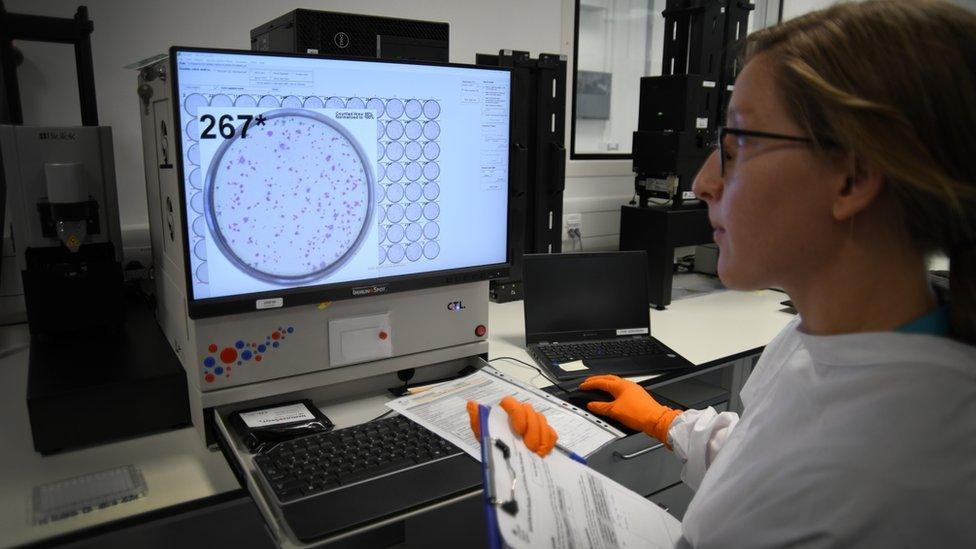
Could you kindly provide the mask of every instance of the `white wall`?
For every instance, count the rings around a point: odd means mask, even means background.
[[[838,2],[838,0],[781,0],[783,3],[783,10],[782,15],[784,21],[812,11],[828,7]],[[948,0],[949,2],[972,10],[976,10],[976,0]],[[843,0],[849,2],[856,2],[862,0]]]
[[[138,110],[140,105],[136,92],[136,72],[122,67],[138,60],[166,51],[170,45],[200,46],[250,49],[249,30],[297,7],[450,22],[451,62],[474,63],[475,53],[494,53],[503,48],[529,50],[534,56],[541,52],[560,53],[562,45],[561,0],[494,0],[490,2],[471,0],[260,0],[60,0],[54,1],[6,0],[7,12],[70,17],[79,3],[87,4],[95,26],[92,39],[99,121],[113,128],[122,229],[130,235],[147,226],[147,209]],[[73,51],[71,46],[17,42],[26,58],[19,71],[26,124],[80,125]],[[578,185],[570,185],[570,196]]]

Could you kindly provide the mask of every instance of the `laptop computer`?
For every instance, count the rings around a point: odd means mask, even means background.
[[[598,374],[629,376],[658,373],[671,370],[695,367],[690,362],[650,335],[647,256],[644,251],[549,254],[528,254],[524,256],[523,278],[526,348],[534,360],[560,381]]]

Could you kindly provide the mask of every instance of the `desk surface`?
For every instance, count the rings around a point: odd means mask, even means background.
[[[33,451],[26,404],[28,330],[25,325],[0,328],[0,395],[7,397],[0,399],[0,438],[3,442],[0,463],[0,546],[19,545],[240,488],[221,452],[213,452],[204,447],[195,428],[187,428],[45,457]],[[756,292],[725,291],[676,301],[665,311],[650,311],[652,334],[696,364],[704,366],[762,348],[793,316],[781,311],[785,294],[769,290]],[[35,486],[130,464],[142,470],[148,485],[148,494],[145,498],[38,526],[30,524],[29,499]],[[524,347],[524,323],[522,301],[491,305],[489,328],[490,358],[508,356],[532,362]],[[510,361],[495,361],[493,365],[509,374],[542,387],[550,384],[534,370]],[[329,409],[343,418],[362,420],[382,407],[382,403],[369,401],[368,406]]]
[[[191,427],[45,457],[33,451],[26,401],[29,332],[25,324],[0,329],[0,351],[11,351],[0,360],[0,413],[0,438],[3,442],[0,456],[0,546],[15,546],[86,528],[114,520],[140,514],[240,488],[221,452],[210,452],[203,444],[197,431]],[[31,524],[30,497],[35,486],[105,470],[131,464],[142,470],[148,489],[147,497],[38,526]]]

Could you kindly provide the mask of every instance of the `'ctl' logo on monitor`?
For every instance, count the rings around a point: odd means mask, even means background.
[[[447,305],[447,309],[451,311],[458,311],[462,310],[466,308],[462,303],[462,301],[454,301],[456,302],[451,302]]]

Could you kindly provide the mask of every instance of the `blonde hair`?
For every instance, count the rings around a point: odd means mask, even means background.
[[[950,257],[950,283],[953,338],[976,344],[976,146],[976,14],[945,2],[929,0],[877,0],[854,4],[842,3],[751,34],[746,41],[745,62],[762,53],[773,61],[778,86],[792,115],[818,144],[836,146],[877,167],[886,177],[885,192],[893,205],[897,223],[921,253],[944,252]]]

